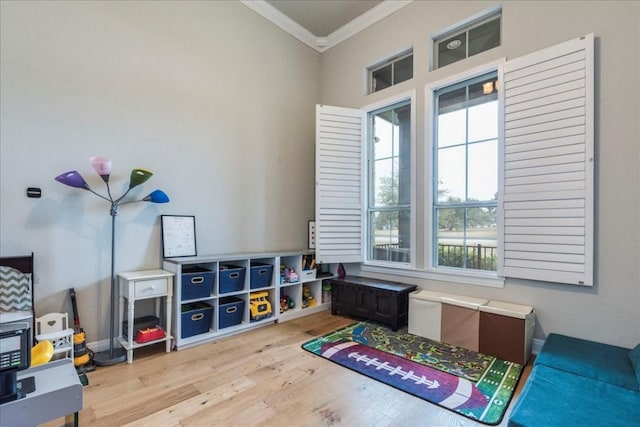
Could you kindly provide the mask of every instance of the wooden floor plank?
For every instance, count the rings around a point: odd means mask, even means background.
[[[354,372],[303,350],[300,345],[310,339],[353,323],[353,319],[331,315],[328,310],[316,314],[256,329],[179,351],[164,353],[164,345],[144,347],[135,351],[133,364],[122,364],[100,368],[88,374],[89,385],[84,388],[84,408],[80,415],[80,425],[111,426],[191,427],[196,426],[375,426],[478,427],[483,425]],[[62,425],[62,418],[43,425],[49,427]],[[518,393],[530,370],[528,365],[518,387]],[[506,427],[506,417],[500,425]]]

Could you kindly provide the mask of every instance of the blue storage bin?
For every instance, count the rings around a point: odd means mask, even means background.
[[[198,266],[192,266],[183,266],[181,280],[181,299],[186,300],[202,298],[206,298],[210,296],[212,291],[214,276],[213,272],[205,268]]]
[[[220,265],[219,272],[219,293],[222,294],[232,292],[240,291],[244,289],[245,274],[246,268],[230,265]]]
[[[197,303],[183,304],[181,307],[181,338],[185,338],[196,335],[209,332],[212,323],[213,315],[213,307],[210,305],[203,302],[195,302]]]
[[[252,262],[250,269],[250,288],[253,289],[268,287],[271,285],[272,279],[273,269],[273,265],[266,264],[257,262]]]
[[[235,297],[225,297],[220,299],[219,304],[218,317],[219,315],[219,329],[221,329],[240,324],[242,322],[245,305],[245,300]]]

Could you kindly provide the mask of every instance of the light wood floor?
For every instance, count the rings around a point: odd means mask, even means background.
[[[135,350],[133,363],[100,368],[88,374],[90,384],[84,388],[84,408],[80,415],[80,426],[255,426],[458,426],[473,427],[482,425],[304,351],[300,346],[305,341],[351,323],[352,319],[332,315],[327,311],[299,319],[260,328],[234,336],[180,351],[164,352],[164,344]],[[518,388],[522,387],[531,367],[527,367]],[[62,419],[45,424],[49,427],[62,424]],[[508,412],[500,426],[506,426]]]

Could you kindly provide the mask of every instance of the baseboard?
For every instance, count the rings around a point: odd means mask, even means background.
[[[535,337],[532,341],[532,353],[537,355],[540,352],[545,341],[546,340],[539,339],[535,339]]]
[[[96,342],[87,343],[87,347],[95,353],[98,353],[104,351],[109,350],[109,341],[108,339],[104,339]]]

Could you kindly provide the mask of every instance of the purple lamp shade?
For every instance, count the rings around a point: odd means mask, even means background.
[[[90,157],[90,162],[94,169],[102,178],[105,183],[108,182],[112,167],[112,162],[109,158],[100,156]]]
[[[72,171],[66,172],[55,177],[55,180],[66,185],[76,188],[80,188],[82,189],[89,190],[89,186],[84,179],[76,170]]]
[[[169,202],[169,198],[166,193],[165,193],[161,190],[157,189],[152,192],[141,200],[154,203],[167,203]]]

